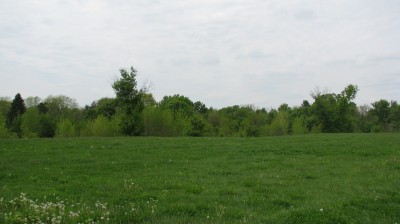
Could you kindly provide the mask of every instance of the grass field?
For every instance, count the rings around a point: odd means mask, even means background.
[[[323,134],[311,135],[259,138],[87,138],[12,140],[0,140],[0,223],[80,223],[274,223],[400,223],[400,134]]]

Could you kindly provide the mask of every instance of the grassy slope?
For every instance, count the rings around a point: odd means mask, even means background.
[[[74,203],[85,203],[95,211],[95,202],[107,203],[110,222],[175,223],[309,223],[400,223],[400,134],[335,134],[331,135],[313,135],[259,138],[88,138],[64,139],[0,140],[0,197],[7,201],[19,196],[24,191],[29,198],[41,201],[64,200]],[[3,213],[8,212],[12,209],[3,202],[0,206],[0,223],[4,218]],[[76,221],[84,221],[94,213],[80,216]],[[13,213],[18,212],[18,208],[14,208]]]

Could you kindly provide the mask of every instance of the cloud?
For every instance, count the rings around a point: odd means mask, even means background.
[[[309,10],[305,9],[304,10],[300,10],[298,11],[294,14],[294,18],[297,20],[305,20],[303,21],[311,20],[315,19],[315,15],[316,16],[314,11],[313,10]]]
[[[154,85],[154,93],[159,100],[165,95],[182,94],[216,107],[252,103],[262,107],[276,107],[285,101],[290,105],[298,105],[315,86],[326,87],[339,92],[349,83],[360,84],[360,99],[367,101],[375,96],[391,99],[398,98],[399,93],[395,86],[399,81],[400,28],[400,3],[393,0],[375,1],[369,0],[341,1],[325,1],[307,0],[299,2],[289,1],[236,0],[232,1],[214,0],[199,1],[195,0],[181,1],[145,0],[131,1],[123,0],[111,1],[100,0],[78,1],[4,1],[0,3],[0,79],[5,80],[0,83],[1,94],[11,96],[18,92],[45,97],[51,94],[64,94],[76,98],[82,106],[102,97],[114,95],[110,83],[120,68],[134,65],[139,71],[138,81],[150,80]]]

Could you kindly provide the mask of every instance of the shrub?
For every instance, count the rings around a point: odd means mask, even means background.
[[[40,124],[40,115],[38,110],[37,107],[31,107],[24,113],[22,117],[22,121],[21,125],[22,133],[23,137],[26,137],[30,138],[34,137],[38,137],[38,135]]]
[[[9,132],[7,128],[6,127],[6,123],[5,116],[2,114],[0,114],[0,139],[15,138],[18,136],[14,133]]]
[[[74,137],[76,136],[76,132],[74,124],[68,119],[63,119],[65,120],[61,120],[57,125],[57,137]]]
[[[295,134],[306,134],[308,132],[307,128],[304,124],[302,120],[300,118],[296,118],[293,123],[292,128],[292,133]]]
[[[53,137],[55,136],[56,128],[56,123],[53,119],[53,118],[46,114],[42,114],[40,118],[40,124],[38,129],[38,133],[39,137],[44,137],[48,138]]]
[[[86,122],[80,132],[80,136],[90,136],[107,137],[116,136],[120,134],[118,130],[118,127],[115,116],[110,119],[102,115],[100,115],[95,119],[86,121]]]
[[[143,114],[144,126],[144,131],[145,135],[152,136],[174,136],[178,135],[178,132],[176,124],[174,122],[172,113],[170,111],[161,109],[162,108],[154,107],[149,107],[144,110]]]
[[[100,115],[94,120],[92,128],[92,132],[94,136],[106,137],[110,136],[114,136],[118,134],[118,128],[115,121],[107,118],[102,115]]]
[[[289,125],[288,116],[287,112],[281,111],[279,112],[278,112],[275,118],[272,122],[270,126],[270,134],[273,135],[286,135],[288,132]]]

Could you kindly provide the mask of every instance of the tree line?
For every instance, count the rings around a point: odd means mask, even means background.
[[[368,105],[358,106],[353,102],[359,90],[357,86],[352,84],[345,87],[343,91],[339,93],[321,92],[318,88],[311,92],[312,102],[304,100],[300,106],[291,107],[285,103],[274,109],[257,108],[251,105],[238,105],[217,109],[209,107],[199,101],[194,102],[187,97],[179,94],[164,97],[161,101],[157,102],[147,88],[138,88],[136,78],[137,72],[132,66],[130,70],[120,69],[120,77],[116,78],[112,86],[116,94],[115,98],[102,98],[80,109],[76,100],[64,95],[50,96],[44,99],[37,97],[28,97],[24,100],[18,92],[12,101],[9,97],[0,97],[0,138],[16,138],[98,136],[232,136],[251,137],[316,133],[382,132],[396,132],[400,130],[400,106],[396,101],[380,100]]]

